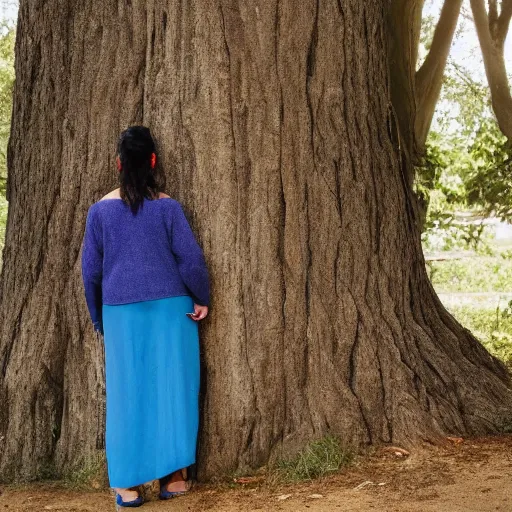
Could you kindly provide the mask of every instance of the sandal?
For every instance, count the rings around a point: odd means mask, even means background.
[[[168,491],[166,488],[167,485],[172,478],[172,476],[177,472],[173,472],[165,477],[159,479],[160,484],[160,488],[159,499],[162,500],[167,500],[179,496],[186,494],[189,490],[179,491]],[[184,482],[187,482],[187,478],[183,478],[183,472],[181,469],[181,475]]]
[[[144,499],[139,489],[136,489],[139,495],[136,499],[130,501],[124,502],[121,495],[116,492],[116,511],[120,510],[122,508],[132,508],[139,507],[144,503]]]

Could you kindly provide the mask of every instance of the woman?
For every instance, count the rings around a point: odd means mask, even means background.
[[[155,145],[148,127],[134,126],[124,131],[119,138],[117,162],[120,186],[90,207],[87,215],[82,254],[82,272],[86,301],[95,330],[104,335],[106,379],[106,453],[110,485],[115,489],[117,507],[138,507],[144,502],[137,486],[154,479],[160,479],[160,499],[168,499],[187,490],[181,470],[194,463],[198,423],[199,364],[198,321],[207,317],[209,301],[209,280],[203,253],[196,240],[179,202],[163,193],[157,179]]]

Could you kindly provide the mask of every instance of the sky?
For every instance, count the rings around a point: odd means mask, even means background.
[[[0,0],[0,19],[3,21],[7,21],[14,24],[17,18],[18,2],[15,0]]]

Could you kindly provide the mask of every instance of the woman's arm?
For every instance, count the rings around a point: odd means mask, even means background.
[[[178,201],[172,201],[171,236],[171,249],[176,259],[179,271],[184,283],[190,291],[196,304],[203,306],[209,306],[210,299],[209,278],[204,255],[185,216],[184,212],[181,205]]]
[[[101,233],[98,227],[94,208],[90,207],[88,211],[83,242],[82,262],[82,275],[84,286],[86,300],[92,322],[95,330],[103,334],[102,315],[102,284],[103,262],[103,249]]]

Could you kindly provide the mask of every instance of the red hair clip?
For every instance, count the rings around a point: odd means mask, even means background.
[[[151,168],[154,169],[156,165],[156,155],[157,154],[153,153],[151,155],[150,165],[151,163]]]

